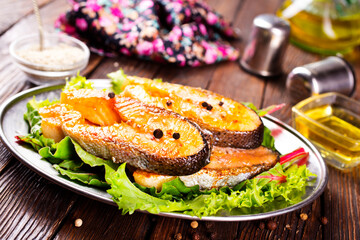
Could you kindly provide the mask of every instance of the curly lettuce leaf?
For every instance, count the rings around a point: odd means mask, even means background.
[[[34,98],[27,103],[27,111],[24,115],[24,119],[28,124],[30,128],[29,132],[31,132],[25,136],[18,136],[18,139],[23,142],[30,144],[37,151],[44,147],[48,147],[53,150],[55,146],[55,143],[53,139],[47,138],[42,135],[41,122],[41,117],[38,112],[39,108],[51,105],[59,101],[56,100],[51,102],[48,100],[37,102],[34,96]]]
[[[95,156],[87,152],[77,143],[73,140],[71,140],[76,152],[76,153],[85,164],[87,164],[92,167],[103,166],[108,166],[112,168],[113,169],[117,169],[118,165],[109,160],[105,160],[101,158]]]
[[[125,169],[126,164],[125,163],[119,166],[117,171],[108,166],[105,166],[106,172],[105,178],[107,183],[109,183],[111,187],[107,192],[112,196],[113,201],[117,203],[119,209],[121,209],[123,214],[127,213],[132,214],[136,210],[145,210],[151,213],[156,214],[160,212],[182,212],[187,210],[187,205],[182,201],[173,201],[161,199],[150,195],[142,191],[135,186],[133,184],[129,179],[126,174]]]
[[[259,208],[264,207],[276,200],[278,205],[282,204],[289,205],[294,204],[301,201],[307,185],[307,180],[314,175],[307,169],[305,165],[301,166],[294,165],[285,171],[279,163],[268,172],[261,173],[260,176],[281,176],[287,180],[285,182],[276,178],[254,178],[241,183],[240,187],[232,189],[228,188],[224,188],[219,190],[206,191],[202,192],[195,188],[186,188],[178,178],[170,182],[169,181],[159,194],[153,189],[141,187],[137,188],[128,178],[125,171],[125,164],[122,164],[117,171],[106,168],[106,181],[110,184],[111,188],[107,192],[112,195],[113,199],[124,213],[131,213],[137,209],[144,210],[154,213],[159,213],[160,211],[171,212],[181,212],[199,217],[218,214],[220,210],[232,211],[241,208]],[[169,198],[169,196],[180,196],[184,193],[186,195],[191,192],[197,192],[191,197],[183,197],[178,200],[174,197]]]
[[[58,143],[57,142],[56,148],[54,153],[53,154],[50,147],[44,147],[40,149],[38,151],[41,156],[46,159],[53,164],[57,164],[63,161],[63,160],[72,159],[76,158],[75,150],[70,138],[69,137],[65,137],[65,138]]]
[[[272,151],[277,151],[277,149],[275,147],[275,139],[271,134],[271,130],[264,126],[264,133],[263,137],[262,146],[264,146],[268,148],[274,150]]]
[[[52,166],[57,170],[58,170],[60,174],[74,180],[78,181],[87,185],[94,186],[102,188],[106,188],[109,186],[103,179],[104,177],[100,174],[99,174],[88,172],[83,171],[79,169],[72,170],[70,169],[65,169],[56,164]]]
[[[120,94],[122,92],[122,88],[126,80],[127,76],[122,69],[118,69],[120,70],[107,74],[107,76],[112,80],[111,83],[112,87],[112,91],[116,94]]]
[[[77,76],[71,77],[69,81],[68,80],[67,78],[66,83],[64,90],[85,89],[94,89],[93,84],[92,82],[88,81],[87,81],[86,77],[78,75],[80,74],[78,72]]]

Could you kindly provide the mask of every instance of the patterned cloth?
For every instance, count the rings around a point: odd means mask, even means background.
[[[54,26],[67,34],[80,38],[88,43],[92,49],[102,54],[117,53],[128,55],[135,55],[144,59],[151,59],[157,61],[174,63],[180,66],[198,66],[226,60],[234,60],[238,58],[239,52],[222,38],[230,39],[237,37],[230,24],[225,21],[222,16],[212,10],[203,2],[195,0],[77,0],[71,0],[72,10],[60,16]]]

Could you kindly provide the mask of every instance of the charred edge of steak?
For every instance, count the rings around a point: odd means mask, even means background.
[[[246,131],[242,132],[238,131],[220,131],[212,130],[211,132],[213,133],[214,139],[214,146],[238,148],[251,149],[253,149],[259,147],[263,141],[264,127],[263,123],[261,121],[261,123],[255,130],[251,131]]]

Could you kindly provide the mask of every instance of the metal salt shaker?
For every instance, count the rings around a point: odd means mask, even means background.
[[[289,74],[286,81],[286,86],[291,95],[294,100],[301,100],[315,94],[319,94],[327,92],[337,92],[345,95],[350,96],[354,93],[356,85],[356,80],[355,73],[351,65],[345,60],[339,57],[332,56],[323,60],[294,68]]]
[[[253,21],[251,36],[242,56],[240,62],[242,68],[251,73],[265,77],[269,77],[279,75],[282,73],[282,65],[283,59],[289,40],[290,26],[286,21],[271,14],[263,14],[256,17]]]

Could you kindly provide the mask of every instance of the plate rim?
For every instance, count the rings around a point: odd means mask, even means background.
[[[321,195],[325,189],[328,181],[328,170],[324,160],[319,152],[313,144],[292,127],[273,116],[268,115],[261,118],[266,119],[289,132],[300,140],[309,148],[319,161],[320,167],[325,176],[320,181],[316,189],[315,193],[298,203],[284,208],[262,213],[247,215],[223,216],[205,216],[201,218],[181,213],[173,213],[161,212],[154,215],[184,219],[196,220],[229,222],[232,221],[242,221],[257,220],[276,216],[291,212],[303,207],[311,203]],[[52,84],[28,89],[14,95],[3,102],[0,107],[0,138],[6,148],[10,151],[13,156],[30,169],[51,182],[52,182],[71,191],[94,200],[115,206],[117,206],[115,202],[110,198],[107,198],[101,195],[87,192],[86,189],[80,188],[78,186],[85,187],[77,183],[63,178],[59,176],[55,176],[43,171],[34,164],[30,164],[30,162],[23,159],[19,152],[11,146],[9,140],[5,135],[3,127],[3,122],[6,112],[14,105],[24,99],[42,93],[49,92],[61,89],[65,84]],[[110,79],[87,79],[95,83],[97,83],[110,86]],[[136,210],[136,211],[149,214],[149,212],[141,210]],[[87,186],[85,188],[95,189]]]

